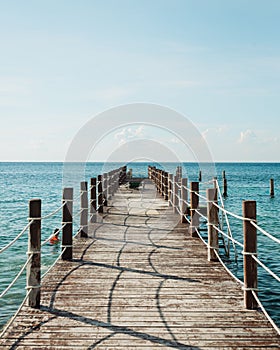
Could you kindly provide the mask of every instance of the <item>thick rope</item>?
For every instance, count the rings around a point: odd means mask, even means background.
[[[193,210],[201,217],[205,220],[208,221],[208,218],[201,213],[198,209]]]
[[[31,220],[25,227],[13,240],[0,250],[0,254],[6,250],[11,246],[21,237],[34,221],[35,220]]]
[[[239,242],[232,237],[228,235],[220,229],[220,228],[213,224],[211,224],[213,228],[233,242],[242,248],[244,248],[244,245]]]
[[[1,298],[7,294],[7,293],[12,287],[21,275],[25,269],[27,265],[30,261],[33,255],[30,255],[29,257],[22,267],[19,272],[14,279],[4,291],[0,294],[0,298]]]
[[[42,242],[41,247],[43,246],[50,241],[50,240],[54,235],[54,233],[52,233],[46,240]],[[55,231],[55,234],[57,234],[62,231],[64,227],[65,227],[67,223],[64,223],[60,228]]]
[[[48,218],[54,215],[62,209],[67,203],[68,202],[64,202],[61,206],[52,212],[42,217],[41,216],[41,220],[47,219]]]
[[[278,334],[279,336],[280,334],[280,330],[279,328],[272,319],[269,315],[265,309],[263,305],[259,299],[255,291],[252,291],[252,293],[259,306],[266,317]]]
[[[244,282],[242,281],[233,274],[226,265],[223,261],[220,256],[216,250],[214,250],[215,253],[219,261],[226,270],[231,276],[231,277],[243,286],[244,286]]]
[[[0,335],[0,338],[2,338],[4,334],[5,334],[7,330],[12,324],[18,315],[24,305],[32,290],[31,288],[27,293],[21,304],[18,309],[14,315],[6,325],[2,331]]]
[[[47,270],[42,276],[42,279],[44,279],[44,278],[49,272],[61,257],[63,253],[64,253],[67,248],[66,246],[61,252],[54,262]]]
[[[280,277],[278,276],[265,265],[256,257],[255,253],[250,253],[246,252],[247,255],[251,255],[254,260],[264,269],[275,279],[279,282],[280,282]]]
[[[255,228],[268,237],[272,240],[279,244],[280,244],[280,239],[277,238],[273,236],[269,233],[267,232],[259,226],[253,221],[250,221],[250,222]]]

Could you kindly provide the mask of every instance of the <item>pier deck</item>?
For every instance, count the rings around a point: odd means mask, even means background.
[[[101,222],[89,225],[90,238],[85,239],[79,238],[75,240],[73,261],[59,261],[43,281],[41,292],[41,309],[23,308],[10,328],[0,342],[0,349],[156,349],[160,348],[191,349],[280,349],[280,339],[261,312],[245,310],[243,303],[243,293],[239,286],[226,272],[218,262],[208,262],[206,248],[199,239],[190,237],[187,232],[187,225],[179,223],[179,218],[162,198],[158,196],[152,183],[147,179],[145,186],[138,191],[121,188],[108,203]]]

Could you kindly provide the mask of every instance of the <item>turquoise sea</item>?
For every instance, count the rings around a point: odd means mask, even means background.
[[[42,215],[50,213],[61,205],[62,188],[66,185],[74,186],[74,197],[79,196],[79,182],[86,180],[126,164],[118,163],[88,163],[85,167],[79,164],[72,164],[65,170],[63,163],[23,163],[1,162],[0,167],[0,249],[17,236],[27,223],[29,198],[42,198]],[[280,163],[217,163],[214,167],[215,174],[208,172],[207,165],[201,167],[202,173],[202,183],[212,179],[213,175],[217,175],[220,185],[222,181],[222,170],[226,172],[228,187],[228,196],[225,200],[225,208],[241,216],[242,210],[242,200],[257,200],[257,206],[258,224],[264,229],[280,239]],[[9,249],[0,255],[0,294],[12,280],[26,260],[27,240],[27,232]],[[280,327],[280,284],[259,267],[259,291],[260,298],[274,320]],[[0,300],[0,329],[17,309],[25,295],[25,276],[23,275],[15,284],[7,295]],[[258,232],[258,257],[280,277],[280,246]],[[43,248],[42,259],[43,273],[59,254],[59,247],[47,244]],[[53,217],[43,221],[42,230],[42,239],[46,239],[56,227],[60,227],[61,216],[60,212]],[[242,278],[242,254],[238,249],[238,258],[235,262],[233,249],[231,247],[231,258],[224,258],[233,272]],[[199,165],[194,163],[183,163],[183,176],[188,177],[190,181],[198,181]],[[148,163],[133,163],[126,166],[133,169],[133,175],[146,177]],[[242,223],[235,219],[230,219],[233,236],[242,243]],[[163,168],[167,171],[175,173],[177,163],[148,164]],[[275,178],[275,197],[270,199],[269,192],[269,178]],[[78,212],[78,202],[73,207]],[[202,188],[206,188],[207,184],[202,184]],[[75,230],[79,229],[76,221]]]

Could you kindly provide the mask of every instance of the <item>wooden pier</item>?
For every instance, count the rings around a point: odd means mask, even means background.
[[[0,342],[0,349],[169,349],[280,349],[280,338],[260,311],[244,309],[243,292],[239,285],[229,276],[220,263],[207,260],[207,249],[199,239],[191,236],[188,232],[188,224],[182,223],[180,218],[157,191],[151,180],[145,180],[139,190],[122,186],[107,203],[97,221],[88,226],[88,238],[74,238],[73,261],[59,260],[42,281],[40,309],[24,306]]]

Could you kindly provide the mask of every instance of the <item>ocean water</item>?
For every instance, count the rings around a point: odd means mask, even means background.
[[[62,187],[69,186],[74,186],[74,197],[79,196],[79,183],[125,164],[117,163],[89,163],[84,166],[77,163],[69,164],[65,167],[63,163],[0,163],[0,248],[4,246],[18,234],[28,222],[28,201],[32,198],[42,198],[42,216],[53,211],[61,205]],[[204,189],[210,186],[206,183],[217,175],[220,185],[222,181],[222,170],[226,172],[228,184],[228,196],[224,201],[227,209],[237,214],[242,215],[242,200],[257,200],[257,208],[258,224],[276,237],[280,239],[280,163],[218,163],[214,165],[189,163],[183,163],[183,176],[188,177],[189,181],[197,181],[199,169],[201,169],[203,178],[200,186],[202,194]],[[26,260],[27,232],[9,249],[0,255],[0,294],[12,280]],[[280,326],[280,285],[259,266],[258,270],[259,282],[259,297],[276,323]],[[25,295],[25,275],[23,274],[5,297],[0,300],[0,329],[17,309]],[[280,246],[258,232],[258,257],[280,277]],[[42,272],[46,271],[59,254],[61,248],[47,244],[42,248]],[[242,253],[240,249],[236,249],[237,259],[236,261],[234,248],[231,244],[230,250],[231,256],[224,258],[230,268],[242,280]],[[46,239],[56,227],[61,227],[61,212],[48,219],[44,220],[42,226],[42,240]],[[241,242],[243,237],[242,222],[233,218],[229,218],[232,232],[234,237]],[[126,166],[132,168],[134,176],[146,177],[148,163],[133,163]],[[175,174],[177,163],[163,163],[161,164],[151,164],[164,169]],[[275,178],[275,197],[270,199],[269,192],[269,178]],[[74,213],[78,212],[78,203],[74,203]],[[75,221],[74,230],[78,230],[78,223]]]

